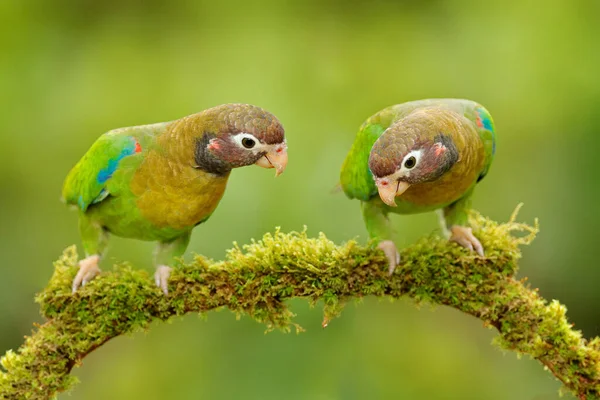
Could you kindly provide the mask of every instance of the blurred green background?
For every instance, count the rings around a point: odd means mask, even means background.
[[[570,318],[587,337],[600,334],[600,272],[596,255],[600,218],[597,152],[600,147],[600,26],[598,1],[546,0],[297,1],[95,0],[1,0],[0,7],[0,249],[3,273],[0,282],[0,353],[18,347],[40,317],[33,298],[53,273],[52,263],[67,245],[79,242],[75,214],[58,201],[64,176],[100,133],[112,128],[170,120],[222,103],[245,102],[260,105],[278,116],[287,130],[290,162],[286,173],[275,181],[272,171],[246,167],[234,172],[219,208],[208,222],[196,229],[189,250],[220,260],[233,241],[245,243],[280,225],[285,231],[300,230],[306,223],[312,236],[322,231],[335,241],[366,237],[357,202],[330,192],[359,124],[371,114],[388,105],[427,97],[463,97],[482,102],[494,115],[499,139],[496,161],[476,192],[474,205],[484,214],[505,221],[518,202],[526,203],[520,218],[528,222],[539,216],[542,229],[538,239],[525,252],[521,272],[546,298],[556,298],[568,305]],[[264,333],[264,327],[244,317],[238,322],[230,312],[210,313],[207,322],[193,315],[154,327],[147,333],[117,339],[90,355],[75,373],[82,381],[67,398],[78,399],[422,399],[558,399],[558,384],[537,362],[503,353],[489,344],[496,334],[473,318],[445,308],[419,310],[409,301],[390,302],[370,299],[349,308],[325,330],[320,328],[321,313],[300,300],[291,303],[299,323],[309,330],[303,334]],[[125,259],[150,272],[152,244],[114,238],[104,266]],[[394,218],[403,246],[438,228],[435,214]]]

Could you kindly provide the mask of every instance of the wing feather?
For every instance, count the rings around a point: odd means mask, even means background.
[[[69,173],[63,185],[62,197],[66,203],[75,205],[85,212],[89,206],[100,202],[110,195],[108,184],[124,158],[141,152],[141,146],[135,137],[118,132],[108,132],[100,137]]]

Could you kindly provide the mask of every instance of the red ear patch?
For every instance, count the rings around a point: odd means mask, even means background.
[[[438,142],[434,144],[434,152],[436,156],[437,157],[438,157],[447,151],[447,147],[445,146],[441,143]]]
[[[211,139],[207,147],[208,149],[213,150],[217,150],[221,147],[220,146],[218,143],[215,139]]]

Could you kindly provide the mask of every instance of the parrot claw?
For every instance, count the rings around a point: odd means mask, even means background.
[[[380,242],[377,247],[383,251],[387,258],[389,263],[389,272],[390,277],[392,275],[396,267],[400,262],[400,255],[393,241],[389,240],[385,240]]]
[[[72,293],[75,293],[78,289],[86,284],[96,277],[100,272],[98,265],[100,259],[100,255],[93,255],[84,259],[79,262],[79,270],[77,274],[72,283]]]
[[[472,228],[466,227],[456,225],[451,228],[452,235],[449,240],[455,242],[461,246],[466,248],[471,251],[475,251],[479,256],[484,256],[484,252],[483,247],[480,242],[472,233]]]
[[[168,281],[172,268],[164,265],[161,265],[157,267],[155,275],[155,280],[156,286],[160,288],[166,297],[168,294]]]

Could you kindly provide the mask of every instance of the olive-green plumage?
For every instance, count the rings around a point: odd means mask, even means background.
[[[343,164],[340,178],[342,187],[347,196],[361,201],[364,218],[370,237],[389,241],[392,236],[387,213],[411,214],[443,209],[446,229],[467,225],[467,213],[473,188],[488,172],[495,152],[495,135],[494,124],[488,110],[474,101],[453,99],[430,99],[410,102],[388,107],[372,116],[361,126],[354,143]],[[395,199],[396,207],[388,206],[378,194],[385,190],[386,186],[407,188]]]
[[[233,168],[256,163],[272,152],[287,159],[283,128],[277,119],[269,113],[257,107],[243,104],[229,104],[210,109],[175,121],[113,130],[102,135],[70,172],[65,181],[62,195],[66,203],[77,206],[80,214],[80,230],[86,256],[103,255],[109,233],[119,236],[160,242],[156,261],[159,266],[170,263],[174,257],[181,256],[186,249],[192,228],[210,218],[224,193],[228,178]]]

